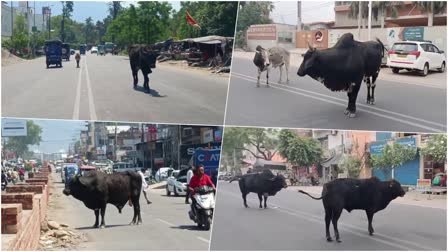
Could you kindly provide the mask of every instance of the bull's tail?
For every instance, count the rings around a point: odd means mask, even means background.
[[[381,54],[383,58],[384,56],[384,52],[385,50],[388,51],[385,47],[381,40],[377,38],[376,37],[376,41],[380,44],[381,48]]]
[[[318,200],[320,200],[324,197],[322,196],[318,198],[317,198],[302,190],[297,191],[300,193],[306,194],[304,195],[307,195],[313,199]]]
[[[229,180],[229,184],[230,183],[234,181],[238,180],[242,177],[240,176],[237,176],[233,177],[233,178]]]

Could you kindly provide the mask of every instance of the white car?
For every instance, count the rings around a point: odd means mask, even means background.
[[[172,172],[172,176],[168,177],[167,181],[166,190],[167,195],[170,196],[172,192],[175,196],[183,195],[185,196],[187,192],[187,183],[186,185],[187,180],[187,176],[188,169],[183,169],[185,170],[177,171]]]
[[[388,52],[387,65],[392,69],[393,73],[398,73],[400,70],[405,69],[409,71],[420,71],[423,76],[426,76],[429,72],[429,70],[436,70],[444,73],[446,65],[446,58],[443,51],[438,49],[436,46],[429,42],[415,41],[403,41],[394,43],[390,50]]]
[[[98,53],[98,47],[92,47],[91,50],[91,54],[96,53]]]
[[[173,168],[169,167],[162,167],[158,169],[154,176],[157,183],[158,182],[165,181],[165,180],[172,175],[175,170]]]

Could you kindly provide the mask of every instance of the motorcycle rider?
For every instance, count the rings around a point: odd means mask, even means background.
[[[2,189],[3,191],[6,187],[8,183],[8,180],[4,170],[2,168],[1,173],[1,179]]]
[[[196,174],[192,177],[188,186],[190,193],[192,201],[191,208],[194,214],[196,215],[195,207],[194,206],[196,202],[195,201],[194,197],[193,197],[195,193],[195,188],[197,188],[203,186],[208,186],[212,187],[215,192],[216,188],[211,179],[204,171],[204,165],[200,164],[197,169]]]
[[[25,178],[25,169],[24,168],[20,168],[19,171],[19,175],[20,181],[22,181],[23,182]]]

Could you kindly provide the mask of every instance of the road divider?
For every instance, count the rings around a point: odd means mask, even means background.
[[[94,99],[92,90],[91,85],[87,62],[86,57],[84,61],[85,62],[86,78],[88,95],[88,99],[90,116],[90,120],[96,121],[97,119],[97,117],[94,103]]]

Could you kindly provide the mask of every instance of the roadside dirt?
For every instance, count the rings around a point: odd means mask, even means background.
[[[15,64],[20,63],[26,61],[26,60],[20,58],[12,54],[7,50],[2,48],[1,56],[2,58],[1,62],[1,66],[6,66]]]

